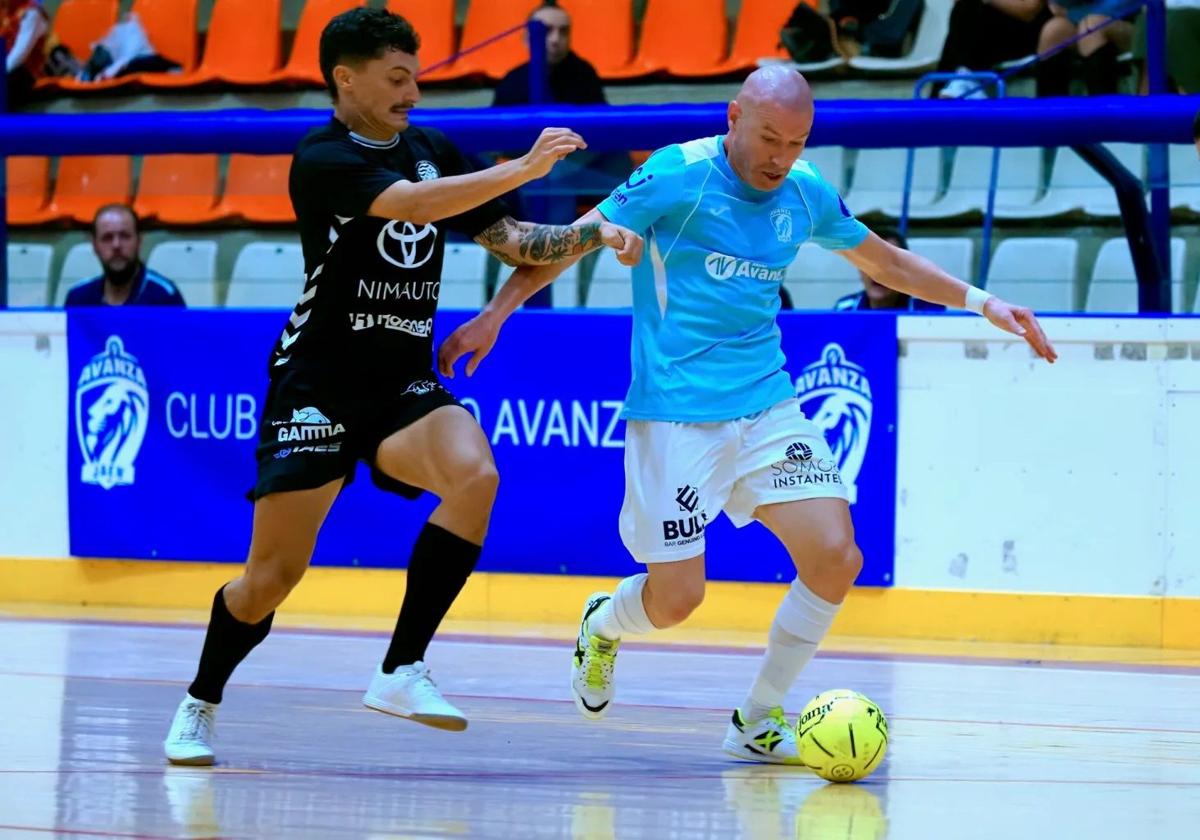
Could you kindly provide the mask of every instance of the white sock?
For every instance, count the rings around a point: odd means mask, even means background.
[[[773,708],[783,705],[784,698],[801,671],[812,659],[819,644],[827,633],[840,607],[819,597],[798,578],[792,583],[777,612],[768,635],[767,649],[757,677],[741,709],[744,718],[749,722],[760,720]]]
[[[655,628],[646,613],[643,600],[643,592],[648,575],[644,573],[624,578],[616,588],[611,598],[606,601],[592,613],[588,620],[588,629],[591,634],[605,639],[616,640],[621,638],[624,633],[635,634],[647,634]]]

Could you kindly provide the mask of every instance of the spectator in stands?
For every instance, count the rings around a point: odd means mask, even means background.
[[[1129,4],[1128,0],[1054,0],[1049,6],[1052,16],[1042,27],[1037,50],[1041,54],[1069,41],[1078,35],[1101,26],[1098,30],[1080,38],[1073,46],[1039,62],[1037,66],[1037,95],[1042,96],[1069,96],[1076,55],[1080,58],[1081,75],[1088,93],[1092,95],[1112,94],[1117,92],[1120,73],[1118,63],[1119,54],[1129,51],[1132,42],[1135,14],[1125,19],[1114,19],[1113,15]]]
[[[546,27],[546,57],[548,68],[547,91],[551,102],[570,104],[606,104],[606,98],[598,74],[593,66],[570,50],[571,20],[566,10],[548,4],[536,9],[529,18],[540,22]],[[513,69],[497,85],[494,92],[493,106],[513,106],[529,104],[529,90],[530,66],[528,62]]]
[[[838,311],[894,310],[934,312],[945,312],[944,306],[913,298],[878,283],[868,275],[860,271],[860,279],[864,288],[862,292],[845,295],[835,303],[834,309]],[[898,230],[887,228],[879,228],[874,230],[880,238],[904,250],[908,250],[907,240]]]
[[[1167,23],[1166,27],[1167,69],[1170,85],[1178,92],[1188,94],[1200,93],[1200,0],[1165,0]],[[1143,14],[1137,18],[1133,46],[1134,57],[1141,68],[1140,93],[1148,93],[1148,79],[1145,73],[1147,15]]]
[[[46,60],[50,25],[49,18],[40,0],[0,0],[0,37],[6,45],[7,100],[9,109],[15,109],[24,105],[29,99],[36,82],[42,75]]]
[[[93,248],[104,270],[100,276],[81,282],[70,288],[64,306],[137,305],[185,306],[185,302],[177,287],[168,279],[146,267],[140,258],[141,238],[138,218],[130,206],[122,204],[109,204],[98,211],[93,222]]]
[[[949,30],[937,71],[942,72],[990,71],[998,64],[1035,53],[1042,28],[1051,15],[1044,0],[955,0],[949,23]],[[945,98],[959,98],[967,95],[974,99],[986,96],[975,81],[959,78],[943,86],[938,95]]]
[[[609,194],[613,180],[623,180],[629,172],[629,157],[623,154],[598,154],[584,151],[575,153],[538,184],[526,187],[504,198],[518,209],[522,218],[544,223],[569,223]],[[566,11],[550,3],[535,9],[529,20],[538,20],[546,27],[547,93],[549,102],[576,105],[606,105],[607,101],[597,72],[591,64],[574,53],[570,48],[571,20]],[[530,66],[528,62],[509,72],[494,89],[493,107],[529,105]]]
[[[780,32],[780,43],[797,63],[823,62],[837,54],[846,59],[859,55],[899,57],[909,36],[914,33],[924,8],[924,0],[822,0],[818,7],[805,0],[797,4]]]

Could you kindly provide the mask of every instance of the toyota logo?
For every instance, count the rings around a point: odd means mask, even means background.
[[[386,261],[398,267],[409,269],[417,268],[428,262],[434,251],[438,229],[433,224],[426,224],[419,229],[410,222],[391,221],[381,230],[377,242],[379,253]],[[399,261],[389,252],[388,241],[398,243]]]

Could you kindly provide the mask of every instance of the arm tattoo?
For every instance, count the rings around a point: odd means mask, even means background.
[[[535,264],[553,263],[591,250],[600,244],[600,225],[595,223],[581,225],[561,226],[526,224],[521,226],[520,235],[519,254],[524,262]]]
[[[600,245],[600,225],[596,223],[563,226],[518,222],[509,217],[505,217],[478,235],[475,240],[486,248],[505,264],[513,266],[524,264],[537,265],[553,263],[588,252]]]

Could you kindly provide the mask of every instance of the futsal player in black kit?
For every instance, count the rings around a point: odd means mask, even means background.
[[[442,729],[460,731],[468,725],[463,713],[443,698],[424,664],[426,646],[478,561],[499,480],[486,435],[434,373],[432,334],[446,229],[472,237],[508,264],[546,264],[604,245],[630,266],[639,260],[643,242],[635,233],[608,223],[559,226],[513,221],[496,197],[548,173],[558,160],[586,144],[569,129],[546,129],[526,156],[473,174],[461,154],[439,131],[409,126],[408,112],[420,98],[416,81],[418,37],[406,20],[382,10],[358,8],[332,19],[320,38],[320,66],[334,100],[334,118],[302,139],[294,155],[289,185],[305,256],[306,284],[269,360],[269,390],[260,427],[252,541],[243,575],[217,591],[196,677],[176,713],[163,747],[169,762],[211,765],[215,714],[232,671],[269,632],[275,610],[305,573],[321,524],[360,459],[370,465],[375,484],[411,499],[429,491],[441,500],[411,548],[405,593],[392,641],[362,700],[368,707]]]

